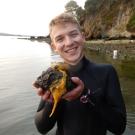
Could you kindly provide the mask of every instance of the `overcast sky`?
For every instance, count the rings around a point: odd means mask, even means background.
[[[0,32],[16,34],[31,35],[43,35],[43,36],[48,34],[48,24],[51,19],[56,15],[64,11],[65,7],[65,4],[71,0],[0,0]],[[85,7],[84,6],[84,4],[86,0],[75,0],[79,6]]]

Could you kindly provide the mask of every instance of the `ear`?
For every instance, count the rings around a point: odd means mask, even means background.
[[[57,52],[57,50],[55,45],[52,41],[51,45],[52,49],[56,52]]]
[[[82,37],[85,42],[85,34],[86,33],[82,32]]]

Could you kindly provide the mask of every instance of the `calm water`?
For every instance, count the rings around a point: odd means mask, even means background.
[[[32,42],[28,40],[23,40],[10,37],[4,37],[0,36],[0,94],[0,135],[39,135],[35,127],[34,122],[34,116],[40,99],[36,94],[31,85],[34,79],[45,69],[50,66],[50,62],[60,59],[56,55],[52,55],[50,48],[46,43]],[[121,61],[115,60],[108,58],[103,55],[98,54],[94,52],[87,51],[87,55],[93,61],[104,63],[112,63],[117,69],[119,74],[122,87],[122,90],[126,104],[128,115],[128,122],[126,131],[124,135],[134,135],[135,133],[135,86],[134,88],[135,80],[135,63],[132,61]],[[48,134],[53,135],[53,131]]]

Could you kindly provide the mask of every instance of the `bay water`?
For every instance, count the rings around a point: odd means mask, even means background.
[[[8,37],[0,36],[0,135],[40,135],[36,129],[34,122],[34,117],[40,100],[32,86],[32,83],[36,78],[42,71],[47,69],[53,61],[60,61],[59,56],[53,53],[49,45],[44,42],[40,42],[21,39],[17,39],[17,37]],[[123,135],[134,135],[135,133],[135,88],[134,83],[135,85],[135,80],[133,62],[128,63],[127,61],[123,61],[126,63],[123,66],[123,62],[115,60],[115,61],[111,60],[99,54],[95,54],[94,52],[87,51],[87,56],[95,62],[99,62],[110,63],[114,65],[118,71],[120,79],[122,85],[123,93],[126,104],[128,117],[128,121],[126,131]],[[55,129],[47,134],[50,135],[54,135]]]

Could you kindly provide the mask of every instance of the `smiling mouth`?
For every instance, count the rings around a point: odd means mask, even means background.
[[[77,47],[72,48],[65,51],[67,53],[71,53],[75,51],[76,51]]]

